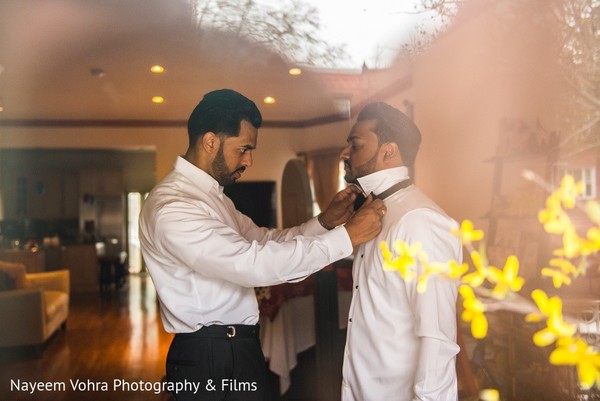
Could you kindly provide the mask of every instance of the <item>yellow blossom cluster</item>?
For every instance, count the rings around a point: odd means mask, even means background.
[[[460,281],[459,292],[463,301],[462,320],[470,324],[473,338],[484,338],[487,334],[488,322],[485,314],[489,309],[485,299],[501,303],[511,301],[523,287],[525,280],[519,276],[519,259],[513,255],[508,257],[502,270],[489,264],[485,255],[485,247],[481,244],[475,250],[475,244],[483,239],[484,231],[476,229],[471,221],[465,220],[453,232],[469,252],[473,268],[471,272],[468,263],[460,263],[456,261],[430,262],[420,243],[408,244],[402,241],[394,241],[392,252],[386,243],[380,244],[384,261],[384,269],[397,271],[407,281],[417,278],[417,292],[424,292],[427,288],[427,281],[433,276],[439,276]],[[555,288],[571,284],[572,280],[584,274],[588,268],[587,257],[600,252],[600,204],[596,201],[587,201],[584,210],[595,226],[587,230],[585,236],[580,236],[569,216],[569,211],[578,206],[577,198],[582,192],[584,184],[575,182],[572,176],[568,175],[562,178],[561,185],[546,199],[546,207],[539,212],[538,218],[547,233],[562,236],[562,247],[555,250],[548,266],[541,269],[541,276],[551,278]],[[598,349],[588,344],[578,336],[576,325],[565,322],[562,311],[562,300],[558,297],[548,297],[542,290],[536,289],[530,294],[538,311],[527,315],[526,320],[532,322],[545,322],[546,327],[534,334],[533,341],[536,346],[543,347],[555,344],[555,348],[550,355],[550,364],[576,366],[581,388],[589,389],[595,385],[600,389],[600,355]]]

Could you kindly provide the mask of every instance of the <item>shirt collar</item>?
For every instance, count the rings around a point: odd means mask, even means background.
[[[379,194],[383,192],[393,185],[409,178],[409,172],[406,166],[397,167],[381,170],[359,178],[357,179],[361,187],[367,196],[369,193]]]
[[[178,156],[175,162],[174,169],[189,179],[197,187],[204,192],[216,191],[219,195],[223,193],[223,187],[210,175],[187,160],[182,156]]]

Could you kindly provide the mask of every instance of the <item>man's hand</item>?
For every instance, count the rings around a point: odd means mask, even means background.
[[[357,196],[362,191],[355,185],[349,185],[349,186],[337,193],[324,212],[319,217],[322,224],[326,227],[333,228],[347,222],[354,213],[353,204]]]
[[[345,225],[353,246],[355,246],[366,242],[374,238],[381,230],[382,226],[381,221],[386,212],[386,208],[382,200],[378,199],[374,200],[372,195],[369,195],[365,202],[352,218],[351,217]]]

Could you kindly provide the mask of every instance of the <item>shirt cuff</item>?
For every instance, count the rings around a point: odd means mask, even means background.
[[[346,257],[352,255],[353,251],[352,243],[347,231],[344,226],[339,226],[331,230],[324,229],[318,221],[316,216],[312,218],[303,225],[302,234],[305,236],[321,236],[327,239],[327,244],[329,248],[331,257],[334,258],[330,261],[333,262]]]
[[[304,224],[302,232],[304,236],[312,236],[321,235],[328,232],[320,223],[319,223],[317,215]]]
[[[326,231],[323,235],[327,237],[330,248],[333,247],[331,253],[335,258],[332,262],[349,256],[353,254],[353,248],[351,240],[347,231],[344,226],[339,226],[329,231]],[[328,239],[333,238],[330,240]]]

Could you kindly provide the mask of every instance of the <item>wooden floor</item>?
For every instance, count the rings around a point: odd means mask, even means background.
[[[132,275],[123,288],[106,291],[71,295],[71,303],[67,329],[56,333],[46,344],[42,357],[37,359],[31,349],[0,348],[0,401],[36,400],[71,401],[103,400],[126,401],[148,400],[168,401],[172,399],[169,393],[156,391],[151,387],[141,389],[133,387],[137,385],[152,386],[160,384],[165,374],[165,359],[173,335],[164,332],[160,318],[155,290],[149,277],[145,275]],[[277,376],[270,374],[270,397],[272,401],[313,401],[310,388],[314,388],[315,357],[314,348],[298,356],[299,364],[292,373],[292,388],[283,396],[279,396]],[[56,388],[49,391],[36,391],[29,395],[25,383],[48,383]],[[114,380],[123,380],[131,389],[114,388]]]
[[[161,325],[156,297],[151,281],[145,276],[132,276],[125,288],[99,293],[72,294],[70,313],[66,331],[59,331],[47,343],[42,357],[38,359],[27,349],[0,349],[0,400],[99,400],[103,399],[120,400],[169,400],[169,395],[164,393],[154,394],[154,391],[113,391],[114,380],[119,379],[128,382],[144,382],[153,384],[162,381],[165,358],[172,336],[164,331]],[[19,380],[23,382],[48,383],[58,386],[55,391],[36,391],[33,395],[17,390],[14,384]],[[79,380],[80,390],[71,390],[71,381]],[[108,383],[109,391],[103,386]],[[62,382],[66,388],[60,388]]]

